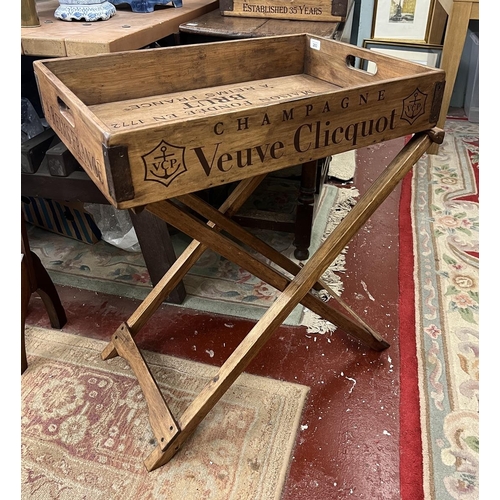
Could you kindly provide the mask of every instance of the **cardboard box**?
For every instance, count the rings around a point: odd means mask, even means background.
[[[301,0],[297,2],[291,2],[288,0],[219,0],[219,7],[222,15],[226,16],[257,17],[294,20],[315,21],[341,22],[346,20],[351,4],[352,6],[353,0]]]
[[[101,233],[94,220],[91,214],[85,211],[81,202],[67,202],[48,199],[22,196],[22,209],[27,222],[55,233],[81,241],[88,244],[93,244],[97,242],[101,239]]]

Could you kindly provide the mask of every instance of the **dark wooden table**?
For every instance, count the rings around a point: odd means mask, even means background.
[[[40,0],[36,2],[40,26],[21,28],[22,79],[22,95],[30,99],[36,110],[40,112],[36,84],[31,66],[36,58],[91,55],[129,50],[138,50],[158,40],[173,36],[177,37],[179,25],[212,10],[217,9],[218,2],[214,0],[187,0],[181,8],[159,8],[152,14],[133,13],[127,5],[118,9],[115,15],[107,21],[81,23],[60,21],[54,17],[54,12],[59,4],[57,0]],[[63,197],[67,201],[81,201],[91,203],[108,203],[84,171],[75,171],[66,176],[51,176],[45,167],[31,173],[22,173],[22,195],[51,198]],[[136,214],[130,212],[134,226],[153,285],[157,283],[175,260],[175,256],[171,242],[167,225],[146,213]],[[187,294],[181,282],[166,300],[173,303],[181,304]]]
[[[288,20],[222,16],[219,10],[215,10],[179,25],[179,39],[181,44],[190,44],[281,35],[308,33],[318,36],[338,40],[342,34],[344,23]],[[232,216],[238,223],[250,227],[259,227],[293,233],[295,250],[294,255],[298,260],[305,260],[309,258],[309,249],[316,202],[320,196],[322,186],[327,173],[328,163],[327,159],[323,159],[306,163],[301,166],[300,183],[295,220],[276,222],[260,220],[244,214]]]
[[[209,41],[248,38],[301,33],[308,33],[328,38],[336,38],[342,31],[343,23],[335,22],[293,21],[273,19],[251,18],[222,16],[219,10],[215,10],[179,25],[179,32],[182,43],[198,43],[202,41]]]
[[[39,258],[30,248],[27,231],[23,214],[21,214],[21,375],[27,369],[28,365],[25,344],[25,322],[28,310],[29,302],[32,294],[37,293],[42,300],[47,312],[52,328],[60,329],[66,324],[67,320],[66,314],[55,286],[47,271]]]

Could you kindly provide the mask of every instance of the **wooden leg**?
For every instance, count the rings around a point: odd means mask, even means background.
[[[163,277],[144,300],[139,307],[126,323],[132,337],[134,337],[162,303],[164,300],[201,256],[207,248],[207,247],[194,240],[173,264]],[[218,210],[229,215],[234,214],[243,204],[262,181],[265,177],[265,174],[241,181]],[[112,342],[110,342],[101,353],[102,360],[110,359],[116,356],[117,352]]]
[[[25,321],[27,314],[28,306],[31,295],[29,276],[25,255],[22,255],[21,260],[21,373],[22,375],[28,366],[25,344]]]
[[[171,415],[165,402],[133,340],[134,330],[130,325],[139,326],[156,310],[156,301],[174,281],[174,276],[164,277],[160,289],[154,291],[144,302],[135,315],[116,332],[109,348],[102,352],[110,355],[118,353],[128,360],[144,392],[150,408],[150,419],[160,442],[145,461],[146,468],[150,471],[162,466],[172,458],[209,412],[244,370],[299,302],[305,300],[326,269],[418,160],[428,149],[434,138],[443,136],[434,132],[416,134],[372,185],[317,251],[299,271],[291,281],[245,252],[243,247],[230,243],[229,239],[220,234],[220,228],[214,220],[204,224],[186,210],[181,210],[173,202],[161,202],[148,205],[147,209],[166,221],[172,212],[179,228],[188,233],[192,231],[205,243],[194,241],[192,251],[186,254],[178,268],[187,267],[196,254],[209,247],[222,254],[227,246],[231,261],[244,263],[248,269],[269,279],[269,283],[283,291],[272,305],[233,352],[215,375],[195,398],[177,421]],[[225,212],[230,206],[221,207],[221,212]],[[311,305],[316,306],[316,300],[311,300]]]
[[[179,201],[201,216],[215,223],[217,227],[223,230],[271,261],[276,265],[295,276],[300,271],[301,267],[263,241],[259,239],[245,229],[198,197],[192,194],[188,194],[177,197]],[[349,333],[369,347],[376,350],[381,350],[389,346],[386,342],[355,314],[326,283],[320,280],[312,287],[316,290],[326,290],[337,303],[355,319],[354,324],[340,313],[332,313],[324,303],[311,300],[306,295],[303,304],[315,312],[320,316],[330,321]],[[289,280],[282,276],[277,276],[276,269],[268,268],[269,274],[274,276],[273,282],[267,281],[281,291],[282,282],[288,284]],[[238,254],[231,250],[232,241],[228,241],[219,246],[220,252],[225,252],[224,256],[229,259]],[[260,279],[267,280],[272,280],[273,276],[265,276],[259,275]],[[238,265],[245,267],[246,263],[239,259]],[[192,233],[193,237],[199,237],[200,233]],[[359,325],[363,325],[364,329],[359,330]],[[166,218],[170,217],[167,210]],[[259,271],[254,267],[254,273]],[[175,217],[168,219],[175,221]],[[366,334],[373,338],[366,338]],[[202,234],[205,228],[201,228]]]
[[[39,294],[42,299],[48,314],[52,328],[61,329],[67,321],[67,317],[54,284],[47,271],[36,254],[30,251],[32,264],[36,278],[36,287],[35,291]]]
[[[296,248],[294,254],[296,259],[303,261],[309,259],[309,252],[314,214],[314,209],[316,185],[317,167],[318,161],[312,161],[303,164],[299,194],[297,204],[295,226],[295,235],[294,244]]]
[[[287,277],[270,266],[252,256],[249,252],[229,238],[220,234],[186,211],[179,208],[176,204],[168,201],[149,204],[148,209],[157,216],[175,226],[229,260],[242,267],[282,292],[289,285],[290,281]],[[232,221],[192,195],[186,195],[178,198],[186,202],[188,206],[213,222],[218,229],[222,229],[260,253],[295,276],[302,268],[288,259]],[[347,333],[372,349],[379,351],[386,348],[390,345],[378,334],[366,325],[361,325],[359,321],[350,318],[332,308],[309,292],[301,301],[303,305],[322,317],[343,329]],[[318,282],[313,286],[318,289],[325,289],[324,285]],[[344,310],[351,311],[345,305]]]
[[[446,71],[446,81],[441,110],[437,125],[438,128],[444,128],[445,123],[452,95],[465,42],[473,4],[466,1],[452,1],[452,9],[448,21],[443,48],[441,68]],[[439,150],[439,144],[433,144],[429,149],[428,154],[437,154]]]
[[[56,289],[48,273],[37,255],[30,250],[29,242],[23,213],[21,213],[21,374],[25,371],[28,365],[25,347],[25,322],[31,294],[35,292],[39,294],[42,299],[48,314],[50,322],[52,327],[59,329],[63,327],[67,320],[65,312]]]
[[[176,259],[175,254],[167,225],[144,210],[139,213],[129,209],[129,212],[141,249],[153,286],[157,284],[165,273]],[[166,299],[169,303],[182,304],[186,296],[186,291],[182,282],[179,282],[175,288],[171,291]]]
[[[429,147],[433,140],[426,134],[415,135],[373,184],[307,263],[224,363],[216,375],[205,387],[189,406],[179,420],[180,432],[165,448],[157,447],[145,461],[146,468],[151,471],[167,463],[227,390],[253,359],[293,309],[307,293],[345,246],[380,205]]]
[[[179,431],[178,426],[169,409],[146,363],[132,338],[126,325],[122,325],[117,331],[113,337],[112,341],[120,356],[127,360],[132,369],[136,375],[148,405],[150,423],[160,448],[164,449],[168,442],[172,440]]]

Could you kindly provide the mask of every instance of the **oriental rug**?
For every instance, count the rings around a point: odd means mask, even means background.
[[[29,225],[30,247],[40,258],[55,284],[143,300],[152,288],[147,268],[140,252],[129,252],[103,241],[90,245]],[[279,294],[277,290],[211,250],[207,250],[192,268],[183,280],[187,296],[181,307],[255,320],[259,319]],[[322,191],[314,221],[310,249],[311,255],[354,205],[359,194],[355,188],[339,188],[326,184]],[[287,214],[293,217],[298,193],[298,183],[284,179],[267,177],[262,188],[249,202],[260,210],[280,210],[280,217]],[[290,325],[305,325],[311,333],[334,331],[334,327],[298,305],[284,323]],[[254,234],[294,261],[293,234],[261,229],[251,229]],[[340,295],[343,290],[340,274],[344,269],[346,248],[325,273],[323,279]],[[177,257],[187,246],[191,240],[180,232],[171,236]]]
[[[403,500],[445,500],[460,499],[475,500],[479,498],[479,279],[479,126],[464,120],[448,120],[445,126],[446,138],[437,155],[425,155],[404,182],[401,207],[401,303],[400,307],[401,383],[401,488]],[[408,232],[407,227],[412,227],[412,236]],[[419,407],[411,401],[419,401]]]
[[[26,327],[26,343],[29,366],[21,377],[22,389],[22,498],[28,500],[64,499],[121,500],[156,499],[183,500],[187,499],[234,500],[279,500],[285,480],[302,411],[309,390],[306,386],[243,373],[209,413],[183,447],[165,466],[148,473],[142,462],[155,447],[155,439],[149,424],[145,400],[136,378],[125,360],[119,357],[106,361],[101,361],[100,352],[107,343],[54,330]],[[174,415],[180,415],[190,402],[214,375],[219,368],[148,351],[142,352]]]

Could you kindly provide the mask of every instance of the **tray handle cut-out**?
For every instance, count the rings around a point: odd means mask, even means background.
[[[376,62],[372,60],[365,57],[361,58],[351,54],[346,56],[346,66],[351,69],[363,72],[371,76],[375,76],[378,71],[378,67]]]
[[[59,106],[59,112],[72,127],[75,128],[75,121],[71,110],[67,104],[58,96],[57,98],[57,102]]]

